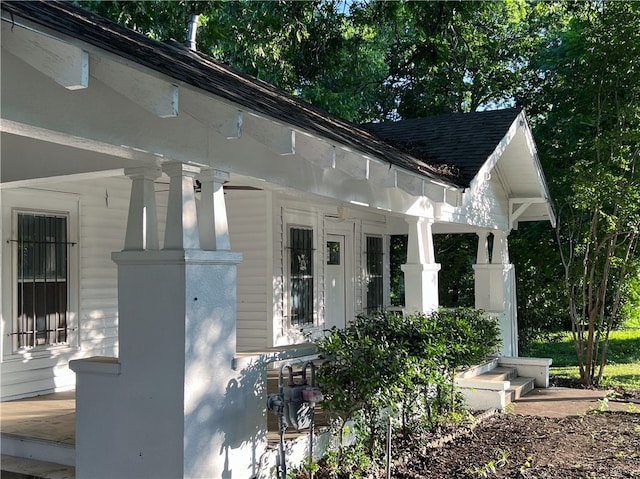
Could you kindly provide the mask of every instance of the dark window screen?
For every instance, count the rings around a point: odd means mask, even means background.
[[[313,324],[313,232],[311,229],[296,228],[290,228],[291,283],[291,301],[290,310],[291,324],[299,326]]]

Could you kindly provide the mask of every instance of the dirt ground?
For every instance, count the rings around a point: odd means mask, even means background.
[[[415,451],[404,461],[393,470],[392,477],[406,479],[422,478],[437,479],[476,478],[480,477],[556,479],[591,478],[640,478],[640,414],[623,412],[603,412],[581,416],[572,416],[564,418],[549,418],[511,414],[498,414],[486,420],[467,436],[458,439],[441,448]]]
[[[480,422],[475,429],[440,447],[407,446],[401,451],[396,451],[391,477],[397,479],[527,478],[544,479],[573,479],[596,478],[601,479],[640,478],[640,390],[617,390],[617,400],[629,405],[622,411],[613,412],[605,410],[561,418],[528,416],[512,413],[497,413]],[[315,479],[326,479],[332,476],[321,470],[315,474]],[[370,474],[369,479],[386,477],[386,474]]]

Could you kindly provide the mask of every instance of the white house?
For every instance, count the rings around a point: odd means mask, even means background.
[[[256,477],[265,443],[265,373],[269,362],[296,354],[307,333],[318,334],[330,326],[344,326],[357,312],[389,305],[389,235],[409,234],[408,260],[404,267],[407,311],[428,311],[438,306],[437,284],[440,265],[435,262],[432,237],[441,233],[476,233],[479,237],[476,276],[476,305],[500,318],[505,356],[518,356],[514,272],[507,249],[508,233],[523,221],[556,221],[524,110],[513,109],[359,127],[330,115],[267,84],[180,45],[155,41],[64,2],[2,2],[1,101],[1,287],[2,294],[1,395],[6,400],[77,388],[76,477]],[[494,238],[491,257],[486,244],[490,233]]]

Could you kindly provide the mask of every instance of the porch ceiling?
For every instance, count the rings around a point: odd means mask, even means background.
[[[42,141],[18,135],[2,132],[0,139],[0,154],[2,158],[2,166],[0,170],[0,182],[4,184],[11,183],[16,186],[28,183],[58,180],[62,177],[67,177],[67,179],[122,175],[125,167],[130,166],[130,161],[99,152],[74,148],[46,141]],[[59,160],[64,157],[64,161]]]

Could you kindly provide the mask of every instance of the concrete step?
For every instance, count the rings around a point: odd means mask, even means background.
[[[507,392],[511,393],[511,402],[515,401],[533,390],[535,386],[535,378],[525,377],[516,377],[510,381],[510,387]]]
[[[25,458],[6,455],[3,454],[0,459],[1,463],[1,475],[2,479],[75,479],[75,467]]]
[[[481,374],[475,377],[476,379],[486,381],[510,381],[518,377],[518,373],[516,368],[510,367],[497,367],[492,370]]]
[[[493,358],[479,365],[473,366],[457,372],[456,377],[458,379],[466,379],[471,378],[492,370],[499,366],[499,358]]]
[[[471,378],[459,378],[455,380],[455,383],[468,405],[473,409],[479,410],[496,409],[503,409],[509,404],[534,389],[535,378],[514,376],[514,372],[506,368],[506,371],[501,371],[484,373]]]

